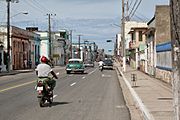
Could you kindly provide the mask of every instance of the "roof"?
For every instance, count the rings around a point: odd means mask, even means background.
[[[152,27],[148,29],[142,34],[149,34],[151,32],[155,32],[155,28],[153,27]]]
[[[147,27],[132,27],[131,30],[136,30],[143,29],[147,29]]]
[[[134,30],[147,30],[149,28],[145,27],[132,27],[128,33],[129,34],[133,33],[134,32],[136,31]]]
[[[148,25],[154,21],[155,20],[155,16],[146,24]]]

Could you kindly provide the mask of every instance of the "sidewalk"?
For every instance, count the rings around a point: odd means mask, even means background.
[[[21,73],[25,73],[34,71],[34,69],[24,69],[20,70],[13,70],[9,72],[0,72],[0,77],[3,76],[9,75],[13,75]]]
[[[126,66],[126,72],[124,73],[121,71],[119,63],[116,63],[116,65],[121,74],[123,78],[120,83],[123,81],[130,92],[128,93],[131,94],[134,104],[141,112],[141,116],[145,119],[150,120],[172,120],[173,118],[173,97],[172,93],[171,86],[157,79],[153,78],[146,74],[140,71],[133,69],[128,66]],[[137,76],[136,86],[132,87],[131,78],[131,74],[136,74]],[[133,112],[130,113],[133,114]]]
[[[23,69],[21,70],[13,70],[9,72],[0,72],[0,77],[3,76],[9,75],[13,75],[23,73],[32,72],[36,69]],[[54,66],[53,70],[60,69],[65,69],[65,66]]]

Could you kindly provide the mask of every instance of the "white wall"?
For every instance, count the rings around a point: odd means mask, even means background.
[[[121,53],[120,48],[121,36],[121,34],[117,34],[117,55],[121,55],[121,54],[120,51]]]

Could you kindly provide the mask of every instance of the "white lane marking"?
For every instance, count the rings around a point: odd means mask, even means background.
[[[85,79],[87,77],[83,76],[82,79]]]
[[[72,74],[68,76],[74,76]]]
[[[71,86],[72,86],[76,84],[76,82],[75,82],[70,85]]]
[[[124,105],[119,105],[115,107],[119,109],[126,108]]]
[[[106,75],[102,74],[102,77],[111,77],[111,75]]]
[[[95,72],[97,68],[96,69],[90,72],[89,75]]]
[[[54,95],[53,98],[57,97],[57,95]]]
[[[4,89],[0,90],[0,93],[3,92],[16,88],[30,84],[34,83],[35,82],[37,81],[32,81],[30,82],[29,82],[21,84],[14,86]]]

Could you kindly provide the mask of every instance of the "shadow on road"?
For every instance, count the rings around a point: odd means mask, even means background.
[[[82,73],[80,72],[73,72],[68,74],[77,74],[81,75],[88,74],[87,72]]]
[[[54,102],[50,105],[52,106],[63,105],[64,105],[72,103],[73,102]]]
[[[71,103],[73,102],[53,102],[52,104],[46,103],[45,104],[43,107],[50,107],[60,105],[66,105]]]

